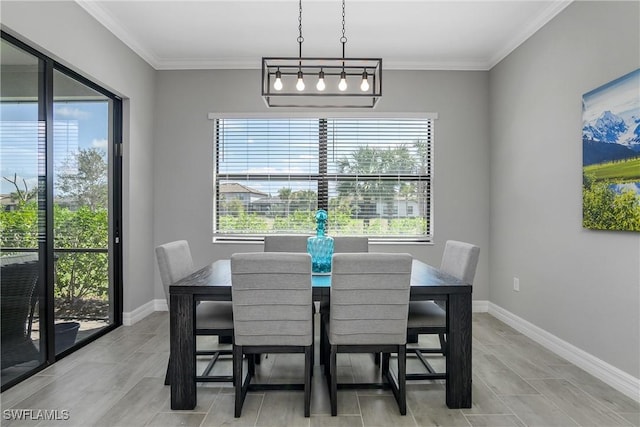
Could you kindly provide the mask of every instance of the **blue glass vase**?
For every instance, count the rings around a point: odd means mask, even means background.
[[[327,217],[327,212],[323,210],[319,210],[316,214],[317,234],[316,236],[309,237],[307,243],[307,252],[312,256],[312,273],[331,273],[331,263],[334,250],[334,238],[325,235]]]

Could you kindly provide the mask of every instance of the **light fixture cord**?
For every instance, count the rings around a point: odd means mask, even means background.
[[[299,35],[297,39],[297,41],[299,44],[299,70],[301,71],[302,46],[304,39],[302,35],[302,0],[299,0],[299,25],[298,27],[299,31]]]
[[[345,35],[345,0],[342,0],[342,38],[341,36],[340,41],[342,44],[342,51],[343,67],[343,72],[344,70],[345,61],[344,63],[345,56],[345,47],[347,40],[346,36]]]

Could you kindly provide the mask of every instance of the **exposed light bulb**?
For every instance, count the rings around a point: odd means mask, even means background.
[[[296,84],[296,88],[298,91],[302,91],[305,89],[305,85],[303,79],[303,75],[302,71],[298,71],[298,79]]]
[[[345,71],[342,71],[340,75],[340,81],[338,87],[339,90],[341,91],[345,91],[347,88],[346,75]]]
[[[370,85],[368,81],[368,75],[366,71],[366,69],[363,73],[362,77],[362,81],[360,87],[361,91],[366,92],[370,89]]]
[[[326,87],[326,85],[324,79],[324,73],[325,72],[321,71],[319,73],[319,79],[317,83],[316,87],[318,91],[324,91]]]
[[[275,75],[276,75],[276,78],[274,84],[274,88],[277,92],[278,91],[282,90],[283,86],[283,84],[281,78],[281,72],[278,70]]]

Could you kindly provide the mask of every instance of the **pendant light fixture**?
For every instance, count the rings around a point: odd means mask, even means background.
[[[342,0],[342,34],[339,40],[342,46],[342,56],[338,58],[302,57],[302,45],[304,41],[302,33],[302,0],[299,0],[298,33],[297,43],[299,48],[298,57],[262,57],[262,95],[268,107],[352,108],[373,108],[382,95],[382,58],[347,58],[345,54],[346,49],[345,0]],[[317,75],[315,85],[311,84],[314,80]]]

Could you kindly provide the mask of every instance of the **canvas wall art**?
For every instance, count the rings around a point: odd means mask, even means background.
[[[583,127],[582,131],[583,149],[583,227],[591,229],[608,230],[640,231],[640,68],[591,91],[583,95]]]

